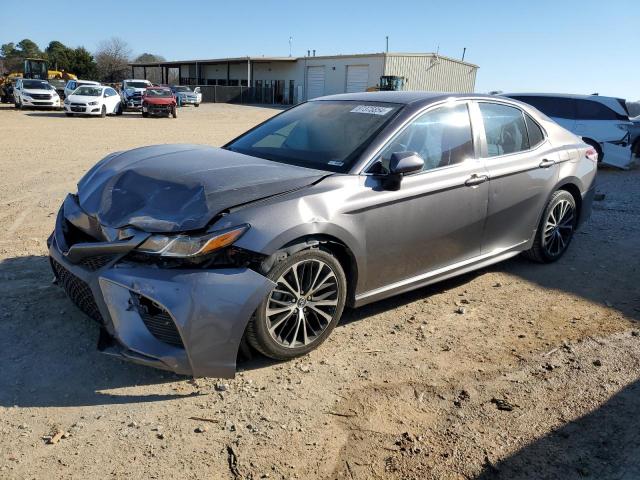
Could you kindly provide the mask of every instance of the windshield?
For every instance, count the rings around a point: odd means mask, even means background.
[[[102,89],[98,87],[82,86],[78,88],[73,92],[73,95],[86,96],[100,96],[102,93]]]
[[[185,86],[176,86],[174,88],[176,92],[191,92],[191,90],[189,87]]]
[[[140,88],[138,89],[147,88],[149,85],[149,83],[143,82],[126,82],[125,84],[125,88]]]
[[[41,89],[52,90],[53,88],[47,81],[37,80],[24,80],[23,83],[23,88],[26,89]]]
[[[369,143],[373,138],[401,109],[402,105],[390,103],[347,101],[312,101],[295,107],[269,120],[225,146],[229,150],[274,161],[336,172],[348,172],[353,161]]]
[[[173,95],[172,94],[171,90],[163,88],[148,88],[145,93],[146,96],[151,97],[170,97]]]

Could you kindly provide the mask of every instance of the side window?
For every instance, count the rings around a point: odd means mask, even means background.
[[[485,131],[488,153],[488,157],[491,157],[515,153],[529,149],[529,142],[523,112],[517,108],[504,105],[488,103],[482,102],[479,106],[483,120]]]
[[[575,108],[575,100],[570,98],[537,96],[512,96],[511,98],[518,100],[533,106],[546,115],[552,117],[567,119],[575,119],[576,115]]]
[[[530,147],[532,148],[538,145],[544,141],[544,134],[541,128],[530,116],[525,113],[526,126],[527,128],[529,143]]]
[[[455,164],[461,163],[470,158],[474,158],[473,140],[467,104],[460,104],[452,107],[443,107],[427,112],[416,119],[411,123],[385,147],[380,156],[380,162],[383,169],[388,170],[391,154],[400,152],[409,151],[418,153],[424,160],[424,171]]]
[[[601,103],[589,100],[577,100],[577,118],[581,120],[617,120],[618,118],[617,114],[609,108]]]

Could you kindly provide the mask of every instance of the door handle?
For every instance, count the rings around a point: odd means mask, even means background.
[[[555,160],[543,159],[541,163],[539,165],[540,168],[548,168],[556,164]]]
[[[489,180],[489,177],[486,175],[480,175],[474,174],[465,181],[465,185],[471,187],[479,185]]]

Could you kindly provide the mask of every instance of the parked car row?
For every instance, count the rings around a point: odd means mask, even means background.
[[[104,85],[94,81],[72,79],[64,87],[64,101],[51,84],[45,80],[34,80],[18,78],[13,92],[15,108],[50,108],[57,109],[62,108],[67,116],[80,115],[98,115],[103,117],[110,114],[120,115],[126,111],[140,111],[143,117],[154,115],[177,117],[177,107],[184,105],[200,106],[202,95],[198,88],[194,91],[188,86],[171,86],[155,85],[147,80],[127,79],[123,81],[120,93],[112,86]]]

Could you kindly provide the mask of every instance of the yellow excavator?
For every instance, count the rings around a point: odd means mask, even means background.
[[[67,81],[73,79],[77,79],[76,75],[64,71],[54,70],[49,70],[47,61],[42,59],[30,58],[26,58],[23,63],[23,67],[22,71],[14,71],[0,77],[0,100],[4,103],[13,103],[13,87],[17,78],[23,78],[48,80],[51,84],[61,96],[63,98],[64,87]]]

